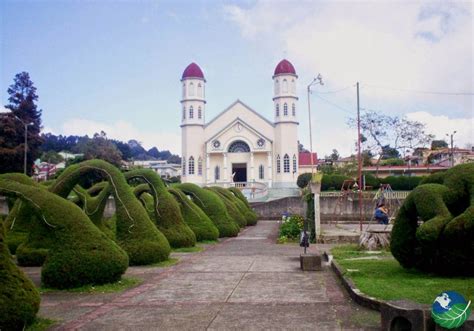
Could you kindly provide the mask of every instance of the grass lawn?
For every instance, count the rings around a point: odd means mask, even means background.
[[[88,285],[64,290],[60,290],[51,288],[45,288],[41,287],[39,290],[41,294],[51,292],[55,292],[60,291],[76,293],[105,293],[118,292],[138,285],[143,282],[141,279],[130,277],[122,277],[122,279],[117,282],[99,285]]]
[[[178,263],[179,261],[179,259],[177,258],[168,258],[170,259],[153,264],[145,266],[146,267],[167,267],[172,266]]]
[[[172,252],[181,253],[188,253],[199,252],[203,250],[203,247],[198,246],[194,246],[192,247],[188,247],[174,248],[173,247]]]
[[[52,326],[55,322],[54,320],[38,317],[36,317],[33,323],[27,327],[26,328],[25,330],[28,331],[42,331],[47,329]]]
[[[413,269],[403,269],[388,251],[383,251],[379,254],[372,254],[362,250],[356,245],[335,246],[331,251],[334,258],[337,262],[344,270],[344,274],[353,280],[359,290],[368,295],[379,299],[388,300],[408,299],[420,303],[431,304],[439,293],[450,290],[456,291],[463,295],[466,299],[474,302],[474,278],[458,277],[452,278],[423,273]],[[381,259],[356,259],[370,256],[379,256]]]

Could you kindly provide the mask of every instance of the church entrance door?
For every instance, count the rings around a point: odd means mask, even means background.
[[[246,182],[247,180],[247,164],[245,163],[233,163],[232,166],[233,182]]]

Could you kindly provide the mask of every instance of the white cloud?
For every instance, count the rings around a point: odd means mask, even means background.
[[[87,135],[91,136],[95,133],[102,131],[106,132],[108,138],[124,141],[134,139],[142,143],[143,147],[147,149],[155,146],[160,150],[169,150],[173,153],[180,153],[181,147],[181,139],[180,135],[174,132],[157,132],[145,131],[137,128],[133,125],[127,122],[121,120],[110,123],[103,123],[86,119],[74,118],[68,120],[57,130],[51,130],[57,133],[55,134],[72,135],[78,135],[80,136]],[[51,131],[44,129],[43,132],[51,132]]]

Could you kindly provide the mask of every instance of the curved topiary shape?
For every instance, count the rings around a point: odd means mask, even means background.
[[[184,220],[192,230],[195,234],[198,241],[212,240],[216,240],[219,236],[219,232],[217,228],[208,216],[191,200],[186,196],[183,192],[176,188],[168,188],[168,192],[170,192],[176,200],[179,203]]]
[[[86,176],[90,173],[97,172],[102,173],[107,179],[110,184],[116,207],[115,221],[116,231],[115,235],[117,243],[127,252],[130,261],[130,265],[145,265],[163,261],[167,259],[171,250],[168,242],[164,235],[154,226],[147,213],[141,204],[135,197],[123,174],[116,168],[112,165],[102,160],[89,160],[70,166],[64,170],[55,182],[50,188],[50,191],[62,197],[67,197],[68,195],[82,176]]]
[[[244,228],[247,224],[246,218],[245,218],[244,214],[242,214],[234,202],[221,193],[218,188],[214,187],[206,187],[205,189],[213,192],[219,196],[224,203],[229,214],[234,222],[239,225],[240,228]]]
[[[49,238],[50,245],[47,251],[47,256],[41,272],[42,281],[45,286],[57,288],[68,288],[81,286],[87,284],[99,284],[117,281],[128,267],[128,257],[122,249],[97,229],[84,214],[80,208],[71,202],[42,189],[5,179],[0,179],[0,194],[19,198],[32,207],[40,220],[37,222],[42,229],[42,233]],[[34,233],[30,232],[29,237]]]
[[[155,173],[152,169],[137,169],[126,173],[125,176],[128,181],[138,179],[148,184],[150,188],[150,192],[154,199],[153,218],[155,224],[158,228],[167,238],[171,246],[176,248],[181,247],[191,247],[195,245],[196,241],[196,237],[194,233],[185,222],[181,213],[180,208],[177,202],[167,190],[160,176]]]
[[[245,196],[238,188],[234,187],[229,187],[228,190],[230,191],[239,199],[250,209],[252,208],[248,202],[247,198]]]
[[[9,252],[5,241],[4,224],[0,221],[0,330],[22,330],[33,321],[39,309],[40,303],[40,294],[32,282],[14,263],[12,257]]]
[[[219,231],[219,237],[233,237],[238,235],[239,227],[231,218],[228,213],[225,205],[221,198],[215,193],[211,191],[202,189],[201,187],[191,183],[185,183],[174,186],[187,195],[191,196],[192,200],[212,221]]]
[[[241,200],[235,196],[233,192],[227,189],[221,187],[215,186],[216,187],[211,187],[215,190],[220,194],[228,199],[234,203],[241,214],[245,217],[246,223],[246,225],[255,225],[257,222],[257,216],[254,211],[250,208]]]
[[[474,275],[474,164],[465,164],[451,168],[442,176],[435,177],[433,181],[443,180],[443,185],[435,183],[420,185],[410,193],[400,209],[395,221],[391,236],[391,252],[403,267],[408,268],[414,267],[426,271],[454,275]],[[424,222],[419,226],[419,218]]]

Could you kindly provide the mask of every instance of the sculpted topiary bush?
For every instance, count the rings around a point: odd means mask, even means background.
[[[33,230],[29,232],[28,239],[40,235],[48,237],[48,244],[45,262],[41,271],[42,282],[46,287],[63,288],[77,287],[87,284],[99,284],[118,281],[128,266],[128,257],[124,251],[95,227],[79,207],[69,201],[38,187],[23,184],[7,179],[0,179],[0,194],[19,198],[25,203],[31,206],[37,217],[38,228],[42,230],[40,234]]]
[[[4,224],[0,221],[0,330],[22,330],[33,321],[39,309],[40,303],[40,296],[38,291],[28,277],[15,265],[5,242]]]
[[[208,190],[205,190],[194,184],[189,183],[185,183],[174,186],[190,196],[195,204],[203,211],[207,214],[219,231],[219,237],[232,237],[237,236],[240,229],[238,225],[232,220],[227,211],[225,204],[217,194]]]
[[[185,221],[195,234],[198,241],[211,240],[216,240],[219,236],[219,232],[217,228],[208,216],[190,199],[182,192],[178,189],[174,188],[168,188],[168,190],[174,197],[179,204]]]
[[[222,194],[219,191],[216,187],[206,187],[205,189],[213,192],[218,195],[225,206],[229,215],[232,219],[240,228],[244,228],[247,224],[247,222],[245,216],[240,212],[235,203],[231,200],[227,198]]]
[[[258,216],[252,208],[248,202],[247,198],[244,195],[239,189],[234,187],[231,187],[227,189],[240,203],[238,206],[240,206],[240,208],[245,207],[247,211],[245,213],[247,221],[247,225],[254,225],[256,224],[258,220]]]
[[[167,238],[171,246],[176,248],[181,247],[190,247],[195,245],[196,241],[196,237],[194,233],[184,221],[179,205],[173,197],[167,190],[161,178],[156,172],[151,169],[138,169],[126,173],[127,180],[138,180],[143,181],[149,185],[151,194],[154,200],[152,219],[157,227]]]
[[[124,176],[116,167],[102,160],[90,160],[75,164],[70,166],[64,170],[55,182],[50,188],[50,191],[62,197],[66,198],[78,182],[92,172],[96,176],[99,174],[107,179],[110,185],[110,189],[115,201],[116,213],[113,219],[116,229],[115,237],[118,244],[127,252],[131,265],[144,265],[156,263],[167,259],[170,252],[170,247],[166,238],[154,225],[143,206],[134,195]]]
[[[238,198],[230,191],[226,189],[221,187],[216,186],[210,188],[219,194],[226,199],[232,202],[236,207],[240,215],[241,214],[245,219],[245,224],[248,225],[255,225],[257,221],[257,217],[255,213],[250,209],[249,209],[245,203]]]
[[[449,169],[442,177],[442,184],[433,183],[421,185],[412,191],[403,204],[397,216],[391,235],[391,252],[404,268],[414,267],[423,270],[442,274],[461,275],[474,275],[474,164],[464,164]],[[436,177],[434,181],[439,181],[440,177]],[[423,223],[418,225],[420,219]]]

